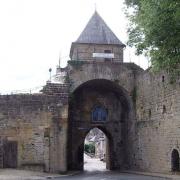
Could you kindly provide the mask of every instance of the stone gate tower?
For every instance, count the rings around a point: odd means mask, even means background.
[[[76,41],[72,43],[71,49],[70,52],[70,56],[71,60],[90,61],[112,61],[123,62],[123,49],[125,46],[116,36],[107,25],[97,12],[95,11],[94,15],[91,18],[86,26],[84,30]]]
[[[96,11],[95,12],[87,24],[85,28],[76,41],[72,43],[70,53],[71,60],[68,63],[67,71],[70,94],[69,103],[69,120],[68,125],[69,129],[68,138],[68,169],[83,170],[83,154],[85,135],[93,128],[98,128],[104,132],[108,139],[107,156],[107,169],[123,169],[128,165],[127,154],[128,138],[128,130],[133,124],[134,113],[133,102],[130,96],[134,90],[134,80],[136,71],[142,71],[139,67],[134,64],[123,63],[123,50],[125,46],[116,36]],[[100,114],[103,116],[93,117],[95,113]]]
[[[70,59],[66,68],[57,68],[56,83],[48,81],[40,93],[34,94],[26,94],[0,95],[0,168],[20,168],[45,171],[50,172],[65,172],[68,170],[83,170],[83,163],[84,141],[86,136],[91,129],[98,128],[103,131],[107,138],[107,153],[106,162],[108,169],[118,169],[139,170],[155,172],[166,172],[180,170],[180,104],[180,88],[179,79],[171,85],[169,76],[166,72],[152,73],[149,69],[145,71],[133,63],[127,63],[123,62],[123,50],[125,46],[115,35],[106,24],[96,11],[77,40],[73,42],[70,51]]]

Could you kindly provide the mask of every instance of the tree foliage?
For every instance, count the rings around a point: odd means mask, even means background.
[[[95,154],[95,145],[91,143],[89,144],[85,144],[84,149],[84,151],[88,153]]]
[[[180,74],[180,0],[125,0],[125,4],[127,5],[127,15],[130,21],[130,25],[128,30],[129,36],[129,40],[128,44],[131,46],[135,46],[137,54],[144,54],[150,57],[152,66],[154,70],[159,70],[164,69],[171,73],[171,75]]]

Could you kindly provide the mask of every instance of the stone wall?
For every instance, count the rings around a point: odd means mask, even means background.
[[[180,153],[180,87],[180,83],[177,79],[177,82],[173,84],[170,83],[170,78],[166,73],[162,73],[154,74],[149,71],[145,71],[144,73],[137,78],[136,89],[136,117],[137,119],[133,134],[132,143],[134,144],[133,151],[131,151],[130,164],[131,168],[145,171],[162,172],[167,172],[171,171],[171,154],[173,149],[177,149]]]
[[[44,149],[45,143],[44,134],[45,128],[49,128],[50,124],[50,121],[52,117],[50,112],[49,114],[47,110],[44,110],[42,101],[41,96],[14,95],[10,96],[1,96],[0,103],[0,116],[1,122],[0,126],[1,130],[0,129],[1,138],[9,140],[18,141],[18,167],[23,166],[29,166],[33,165],[40,166],[44,166]]]
[[[131,94],[132,93],[134,89],[136,76],[143,71],[141,68],[133,63],[128,63],[108,62],[79,62],[69,61],[68,70],[68,81],[70,85],[70,92],[72,92],[78,87],[84,83],[88,82],[88,81],[96,79],[104,79],[109,80],[117,84]]]
[[[113,61],[123,62],[123,48],[122,46],[114,45],[109,45],[87,44],[77,44],[77,43],[72,45],[71,54],[70,53],[71,60],[76,60],[90,61],[94,60],[99,61],[104,61],[104,58],[93,58],[93,53],[104,53],[105,50],[110,50],[112,54],[113,53],[114,53],[114,57]]]
[[[144,71],[136,65],[132,63],[100,62],[83,62],[75,63],[72,61],[70,61],[68,67],[68,79],[70,87],[70,100],[73,99],[74,104],[70,101],[69,120],[69,149],[72,149],[68,156],[70,157],[69,163],[70,163],[69,167],[73,169],[82,169],[83,165],[82,150],[84,139],[89,130],[95,127],[100,128],[107,136],[111,137],[109,141],[110,146],[109,147],[111,153],[110,162],[110,169],[122,169],[126,167],[127,161],[126,156],[127,158],[126,150],[128,147],[128,134],[127,130],[130,129],[135,121],[135,117],[133,105],[134,91],[136,82],[136,78]],[[93,123],[91,120],[91,112],[94,106],[98,103],[105,106],[109,111],[109,121],[102,123]],[[79,95],[77,92],[80,90]]]
[[[128,115],[130,113],[129,104],[130,102],[126,99],[126,95],[119,89],[118,89],[114,82],[107,81],[103,80],[92,80],[91,82],[87,83],[74,92],[70,101],[69,118],[70,133],[69,134],[69,164],[71,169],[79,170],[83,170],[83,151],[84,141],[87,134],[93,128],[97,127],[103,131],[106,135],[109,142],[107,146],[110,150],[109,159],[109,169],[122,169],[124,166],[126,160],[125,156],[126,134],[127,121],[129,120]],[[93,121],[92,116],[92,112],[97,106],[104,108],[107,113],[107,119],[100,121]]]
[[[28,95],[29,94],[21,95],[4,95],[0,96],[0,136],[1,140],[9,142],[9,141],[13,141],[17,142],[18,146],[17,151],[17,168],[29,169],[54,172],[66,169],[64,166],[64,162],[61,162],[64,156],[61,145],[64,149],[64,143],[66,138],[66,134],[61,132],[66,128],[67,121],[67,94],[62,93],[57,95],[40,94]],[[60,153],[62,157],[56,160]],[[3,149],[3,145],[0,145],[0,149]],[[0,164],[3,166],[2,158]],[[56,132],[53,130],[59,128]],[[61,133],[61,139],[59,137]],[[56,164],[55,160],[58,161]],[[59,145],[57,148],[57,144]]]
[[[41,94],[36,94],[4,95],[0,96],[0,167],[3,167],[4,144],[7,142],[17,142],[17,167],[54,172],[66,171],[68,164],[71,169],[83,169],[83,142],[85,137],[89,130],[96,127],[100,129],[105,133],[109,140],[110,158],[109,168],[120,169],[124,168],[129,169],[158,172],[167,172],[171,171],[171,157],[173,149],[180,151],[180,80],[171,85],[169,76],[165,73],[153,74],[149,70],[144,71],[136,65],[132,63],[104,62],[82,62],[70,61],[67,68],[66,84],[54,84],[48,81]],[[92,123],[91,114],[93,107],[98,103],[109,109],[109,118],[107,122],[103,123]],[[68,96],[70,96],[70,100],[68,103]],[[68,154],[70,159],[66,160]],[[73,98],[76,100],[73,104]]]

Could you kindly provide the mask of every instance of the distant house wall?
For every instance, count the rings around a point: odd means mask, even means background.
[[[96,157],[101,159],[104,160],[105,160],[106,152],[106,137],[101,138],[103,137],[99,138],[101,139],[97,139],[99,140],[95,142],[95,148],[96,152],[95,150],[95,155]]]

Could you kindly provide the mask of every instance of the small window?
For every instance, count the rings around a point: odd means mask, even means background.
[[[162,82],[165,82],[165,76],[162,76]]]
[[[111,50],[104,50],[104,53],[106,53],[110,54],[111,52]]]
[[[104,50],[104,53],[109,54],[113,53],[112,52],[111,50]],[[103,60],[108,61],[112,59],[106,58]]]
[[[149,118],[151,118],[151,109],[149,109]]]
[[[50,128],[45,128],[44,131],[44,137],[49,137],[50,135]]]
[[[107,111],[104,107],[100,106],[97,106],[93,109],[92,114],[92,121],[95,122],[103,122],[107,121],[108,112]]]
[[[163,105],[163,108],[162,112],[163,114],[166,113],[166,107],[167,106]]]

